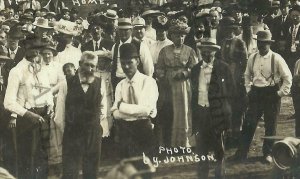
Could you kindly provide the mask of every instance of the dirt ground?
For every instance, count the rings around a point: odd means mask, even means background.
[[[238,163],[226,162],[226,174],[227,178],[239,179],[248,178],[254,178],[258,179],[263,178],[267,178],[272,169],[272,165],[262,163],[260,159],[262,155],[262,144],[263,140],[261,138],[264,134],[263,122],[260,122],[256,132],[255,137],[252,143],[249,155],[249,159],[242,163]],[[155,179],[192,179],[196,178],[196,162],[175,162],[173,163],[163,164],[159,164],[159,165],[154,176]],[[277,127],[277,136],[294,136],[294,120],[287,120],[290,115],[294,113],[291,97],[283,97],[282,102],[280,116],[279,121]],[[108,159],[104,159],[101,163],[100,173],[103,178],[110,169],[116,164],[120,161],[117,160],[113,161]],[[227,149],[226,152],[226,157],[233,155],[236,149]],[[210,176],[213,177],[213,170],[210,171]],[[211,162],[213,167],[213,162]]]

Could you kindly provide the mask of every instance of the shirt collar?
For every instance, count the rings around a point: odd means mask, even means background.
[[[10,54],[12,54],[12,52],[14,52],[14,54],[16,54],[19,47],[19,45],[14,51],[10,50],[12,49],[9,49]]]
[[[101,38],[97,41],[96,42],[93,38],[93,43],[95,46],[95,44],[99,45],[101,40]]]
[[[206,63],[204,60],[203,63],[201,66],[201,68],[206,68],[207,67],[212,69],[213,68],[214,58],[210,63]]]
[[[265,55],[263,56],[258,53],[261,58],[266,59],[270,58],[272,51],[270,49],[269,52]]]
[[[133,79],[128,79],[130,78],[126,77],[127,82],[131,82],[129,81],[133,82],[137,82],[139,79],[141,75],[141,73],[137,70],[133,77],[131,78]]]
[[[131,35],[129,38],[129,39],[124,42],[123,43],[120,39],[120,45],[127,43],[131,43],[132,39]]]

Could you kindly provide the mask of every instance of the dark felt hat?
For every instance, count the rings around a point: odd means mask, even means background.
[[[130,59],[134,58],[139,57],[139,55],[137,49],[135,45],[131,43],[126,43],[122,45],[121,44],[120,51],[120,58],[123,59]]]
[[[25,36],[23,32],[22,31],[22,26],[18,25],[14,25],[16,26],[11,27],[10,31],[8,33],[8,38],[15,39],[24,39]]]
[[[31,34],[27,35],[24,42],[26,50],[27,49],[40,49],[46,46],[44,43],[42,43],[41,39],[37,36],[34,34]]]
[[[258,31],[256,35],[257,37],[253,39],[256,39],[257,41],[268,42],[274,42],[274,40],[272,40],[272,35],[270,31],[268,30],[264,30],[262,31]]]

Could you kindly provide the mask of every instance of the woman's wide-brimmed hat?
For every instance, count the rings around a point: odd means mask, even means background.
[[[274,42],[274,40],[272,40],[272,35],[270,31],[268,30],[264,30],[262,31],[258,31],[256,35],[257,36],[253,38],[257,40],[257,41],[268,42]]]
[[[172,24],[169,28],[168,33],[171,34],[188,34],[189,32],[189,28],[186,24],[178,23],[174,23],[176,24]]]
[[[37,18],[35,22],[32,24],[34,25],[41,28],[47,29],[51,29],[54,27],[49,26],[49,24],[48,19],[42,18]]]
[[[197,47],[201,49],[209,49],[215,51],[217,51],[221,49],[221,47],[220,46],[216,44],[216,39],[214,38],[204,38],[202,39],[201,39],[200,43],[197,44]]]

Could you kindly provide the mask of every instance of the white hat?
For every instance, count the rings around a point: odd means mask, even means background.
[[[133,26],[136,27],[145,27],[145,20],[141,17],[137,16],[139,17],[136,17],[133,21]]]
[[[69,21],[61,19],[61,20],[57,22],[54,26],[54,29],[61,33],[75,36],[80,34],[80,29],[79,29],[77,24],[74,22]]]

